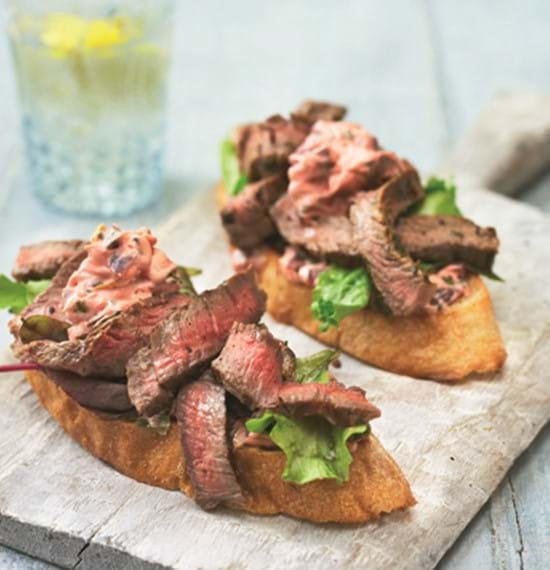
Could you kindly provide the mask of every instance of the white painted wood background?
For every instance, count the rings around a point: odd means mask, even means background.
[[[169,179],[165,199],[155,207],[128,220],[127,224],[144,223],[156,226],[194,193],[205,189],[215,180],[218,167],[217,150],[219,138],[235,123],[291,108],[303,97],[324,97],[349,104],[352,118],[369,126],[385,145],[412,159],[423,171],[432,171],[491,97],[500,90],[530,87],[550,90],[550,4],[544,0],[462,0],[416,1],[410,0],[284,1],[272,2],[204,0],[199,3],[182,3],[175,22],[176,34],[171,101],[168,164]],[[493,568],[542,568],[550,555],[548,528],[550,485],[550,428],[546,428],[515,466],[487,506],[481,512],[439,566],[446,569]],[[0,41],[0,271],[6,272],[21,240],[32,241],[45,238],[87,235],[99,220],[74,220],[46,212],[28,193],[24,185],[18,134],[18,120],[7,46]],[[42,564],[0,548],[0,568],[48,568]],[[550,180],[544,179],[521,196],[550,211]],[[0,339],[7,344],[8,336],[1,332]]]

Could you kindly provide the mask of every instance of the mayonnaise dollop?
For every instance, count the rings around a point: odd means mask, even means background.
[[[405,162],[392,152],[381,149],[376,138],[358,124],[341,121],[329,121],[319,120],[314,125],[309,135],[298,149],[290,156],[289,183],[289,192],[299,210],[306,210],[311,208],[330,204],[334,198],[376,188],[386,181],[404,171],[407,167]]]
[[[79,267],[71,276],[62,293],[64,317],[72,325],[69,331],[69,338],[73,339],[85,333],[91,320],[96,320],[113,314],[139,301],[152,297],[155,287],[164,282],[177,265],[161,250],[155,246],[157,240],[146,227],[135,231],[121,231],[117,225],[108,229],[104,226],[100,226],[86,247],[88,254]]]

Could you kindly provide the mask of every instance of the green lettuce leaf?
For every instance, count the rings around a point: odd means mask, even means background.
[[[13,281],[3,274],[0,274],[0,309],[7,309],[11,312],[17,314],[24,308],[32,302],[37,295],[45,290],[50,284],[49,280],[30,281],[26,283],[22,283]]]
[[[169,412],[165,411],[149,418],[145,417],[141,417],[136,420],[136,426],[158,433],[160,435],[165,436],[169,432],[171,425],[171,420]]]
[[[371,290],[371,280],[365,268],[347,269],[336,266],[332,266],[320,274],[317,284],[313,291],[313,301],[311,307],[314,318],[320,322],[320,329],[323,333],[331,326],[337,326],[343,318],[354,312],[365,308],[369,301]]]
[[[492,270],[487,271],[477,268],[469,264],[464,264],[464,267],[470,272],[474,274],[478,274],[483,276],[491,280],[501,282],[506,281]],[[448,265],[444,262],[433,263],[431,262],[418,262],[417,265],[419,267],[423,270],[427,272],[433,272],[437,271],[446,265]]]
[[[410,213],[416,215],[426,215],[445,214],[462,216],[461,212],[456,204],[456,186],[451,180],[447,181],[436,177],[431,177],[428,181],[425,188],[426,194],[421,203],[414,207]]]
[[[231,196],[235,196],[239,194],[248,182],[247,176],[241,172],[235,146],[231,140],[226,139],[222,141],[221,148],[221,164],[223,180],[227,191]]]
[[[202,270],[201,268],[191,267],[181,266],[181,265],[177,267],[179,267],[184,270],[189,277],[193,277],[196,276],[201,275],[203,271]]]
[[[478,274],[483,276],[491,280],[499,282],[505,282],[504,278],[501,277],[492,270],[487,271],[485,270],[481,270],[469,264],[465,264],[466,269],[472,273]]]
[[[68,340],[68,334],[67,332],[70,327],[70,323],[64,322],[46,315],[32,315],[23,319],[19,334],[23,343],[27,343],[38,340],[51,340],[57,342]]]
[[[275,423],[275,414],[269,411],[265,411],[261,416],[256,418],[252,418],[246,421],[246,428],[251,432],[257,433],[261,433],[268,432],[272,428]]]
[[[246,427],[252,433],[269,433],[272,440],[285,454],[287,461],[283,475],[284,480],[292,483],[303,484],[319,479],[334,479],[340,484],[348,480],[352,456],[347,446],[348,439],[355,434],[366,434],[369,429],[368,424],[345,428],[334,426],[322,417],[312,417],[293,419],[267,410],[261,416],[247,420]],[[329,381],[328,367],[339,355],[338,351],[324,350],[307,357],[297,359],[297,367],[296,380],[301,383],[314,382],[325,383]]]
[[[176,270],[173,275],[176,281],[180,285],[179,293],[185,295],[196,296],[197,294],[191,279],[194,276],[200,275],[203,271],[199,268],[187,267],[180,265],[178,265]]]
[[[343,483],[348,480],[352,456],[347,445],[348,439],[353,435],[366,433],[369,427],[365,425],[345,428],[333,426],[322,417],[310,417],[297,420],[288,418],[282,415],[267,412],[260,418],[247,421],[247,430],[260,433],[264,431],[266,426],[271,426],[270,436],[273,442],[285,453],[287,461],[283,474],[283,480],[301,485],[319,479],[334,479],[339,483]]]
[[[300,383],[315,383],[327,384],[330,380],[328,369],[330,364],[340,356],[340,352],[335,350],[326,349],[307,357],[298,358],[296,361],[296,381]]]

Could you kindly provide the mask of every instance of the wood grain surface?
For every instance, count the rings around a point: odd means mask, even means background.
[[[546,0],[466,1],[351,0],[345,3],[317,1],[258,3],[251,0],[223,4],[212,0],[195,4],[185,3],[177,17],[171,97],[168,166],[169,178],[165,197],[157,206],[124,221],[125,225],[147,224],[156,226],[193,194],[215,182],[218,167],[217,142],[234,123],[293,107],[302,97],[315,96],[337,99],[350,105],[353,119],[363,122],[379,136],[382,143],[410,157],[426,172],[432,171],[493,96],[503,90],[534,88],[550,90],[548,35],[550,5]],[[494,496],[439,566],[454,569],[484,568],[541,568],[550,556],[549,502],[542,499],[550,494],[550,428],[545,429],[517,463]],[[0,271],[7,272],[19,244],[47,238],[88,235],[100,220],[67,218],[48,211],[29,194],[24,183],[14,82],[9,72],[8,42],[0,42],[0,163]],[[550,212],[550,176],[527,189],[521,196]],[[34,561],[0,549],[0,568],[39,568]],[[18,442],[6,444],[1,436],[2,453]],[[0,333],[4,345],[9,339],[6,332]],[[498,226],[498,211],[491,222]],[[7,319],[0,319],[2,332]]]
[[[133,564],[145,568],[161,565],[180,570],[188,568],[279,568],[326,567],[420,569],[433,567],[494,490],[515,459],[526,448],[550,416],[550,383],[545,372],[550,366],[550,293],[530,277],[536,269],[541,280],[550,279],[550,253],[546,246],[550,221],[537,210],[484,191],[463,188],[459,207],[484,225],[497,209],[500,213],[500,237],[504,248],[495,271],[511,276],[507,285],[488,283],[508,355],[505,369],[494,375],[452,385],[412,379],[371,368],[345,355],[338,376],[345,383],[361,386],[384,413],[372,428],[409,479],[419,503],[411,510],[386,516],[379,522],[360,526],[313,525],[283,517],[260,517],[225,511],[205,513],[183,495],[143,485],[122,476],[93,458],[66,436],[39,405],[20,375],[6,376],[0,387],[0,431],[6,435],[1,445],[6,464],[0,467],[0,541],[63,567],[103,568]],[[215,247],[225,239],[218,221],[212,192],[199,195],[156,232],[168,255],[192,266],[201,266],[204,271],[196,280],[198,289],[210,288],[232,272],[226,248]],[[295,329],[264,318],[276,336],[286,339],[299,356],[320,348],[318,342]],[[188,234],[191,224],[198,224],[204,231]]]

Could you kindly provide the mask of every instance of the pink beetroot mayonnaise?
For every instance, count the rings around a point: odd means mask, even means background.
[[[109,316],[122,309],[137,302],[152,297],[155,286],[164,282],[177,265],[155,246],[157,240],[151,233],[149,229],[143,228],[136,231],[121,231],[116,225],[109,229],[102,225],[96,231],[90,242],[86,247],[88,254],[80,266],[71,276],[62,293],[64,317],[73,325],[69,330],[69,338],[73,339],[85,333],[90,321]]]
[[[402,172],[406,169],[406,164],[395,153],[381,149],[378,144],[377,139],[360,125],[348,122],[319,120],[314,125],[310,133],[300,147],[290,156],[289,183],[289,193],[299,209],[306,210],[341,194],[349,195],[356,192],[374,189],[386,181]]]

